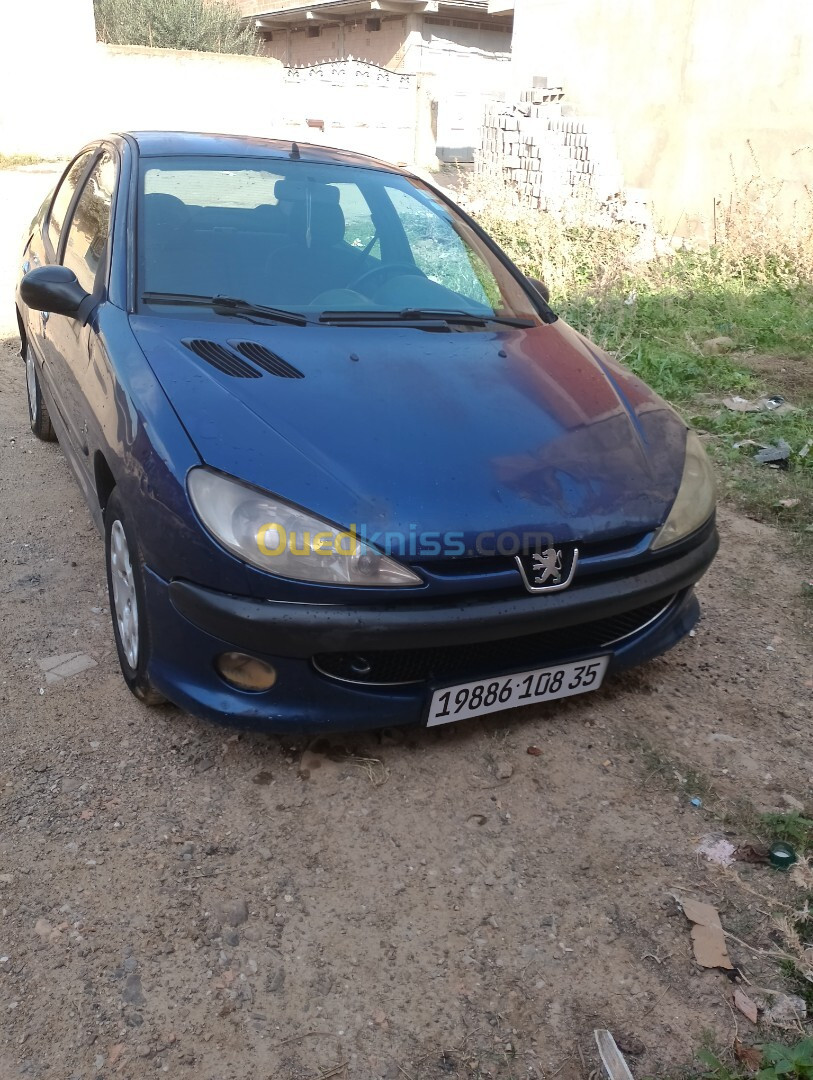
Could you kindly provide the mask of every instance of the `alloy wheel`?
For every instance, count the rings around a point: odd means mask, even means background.
[[[110,533],[110,564],[115,616],[122,648],[126,659],[131,669],[136,670],[139,654],[139,617],[137,597],[131,557],[124,528],[121,521],[117,519],[113,522]]]

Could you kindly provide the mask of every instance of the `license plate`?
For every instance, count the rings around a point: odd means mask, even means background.
[[[437,726],[466,718],[546,701],[568,697],[598,689],[602,682],[609,660],[609,655],[545,668],[534,669],[499,678],[478,680],[436,690],[432,696],[428,712],[427,726]]]

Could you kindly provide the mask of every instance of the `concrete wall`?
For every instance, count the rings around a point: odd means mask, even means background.
[[[700,231],[711,218],[714,197],[727,198],[733,187],[733,171],[741,181],[756,173],[749,142],[763,176],[784,183],[783,198],[787,203],[806,197],[804,187],[813,173],[813,5],[807,0],[613,0],[516,0],[513,45],[514,89],[525,88],[533,75],[547,76],[551,85],[560,85],[579,111],[610,120],[627,185],[650,189],[656,216],[667,230],[683,234]]]
[[[0,101],[0,152],[54,157],[71,155],[85,142],[109,131],[153,128],[208,131],[285,138],[356,150],[398,163],[433,164],[433,147],[427,147],[426,131],[431,123],[430,106],[417,91],[417,77],[367,71],[365,65],[326,67],[313,78],[292,79],[276,59],[95,44],[95,40],[76,43],[70,54],[70,68],[82,73],[77,92],[59,93],[57,80],[32,78],[24,48],[17,49],[22,63],[10,56],[6,59],[13,74]],[[307,120],[320,120],[324,130],[309,126]],[[26,87],[24,106],[20,105],[22,85]]]

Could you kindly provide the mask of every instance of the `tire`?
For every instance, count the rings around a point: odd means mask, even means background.
[[[164,703],[166,699],[151,685],[146,674],[150,652],[146,599],[140,555],[134,531],[127,518],[116,488],[108,499],[104,514],[105,530],[105,555],[109,601],[115,642],[123,678],[131,692],[143,703],[150,706]]]
[[[30,427],[35,436],[42,441],[51,442],[56,441],[56,436],[47,407],[43,399],[32,350],[27,342],[23,342],[22,353],[26,369],[26,384]]]

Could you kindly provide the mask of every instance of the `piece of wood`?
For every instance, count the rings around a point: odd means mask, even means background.
[[[634,1080],[623,1056],[619,1050],[611,1033],[605,1029],[595,1029],[594,1035],[598,1050],[608,1080]]]
[[[737,1009],[753,1024],[757,1024],[758,1018],[758,1009],[755,1003],[741,988],[737,987],[734,991],[734,1003]]]

